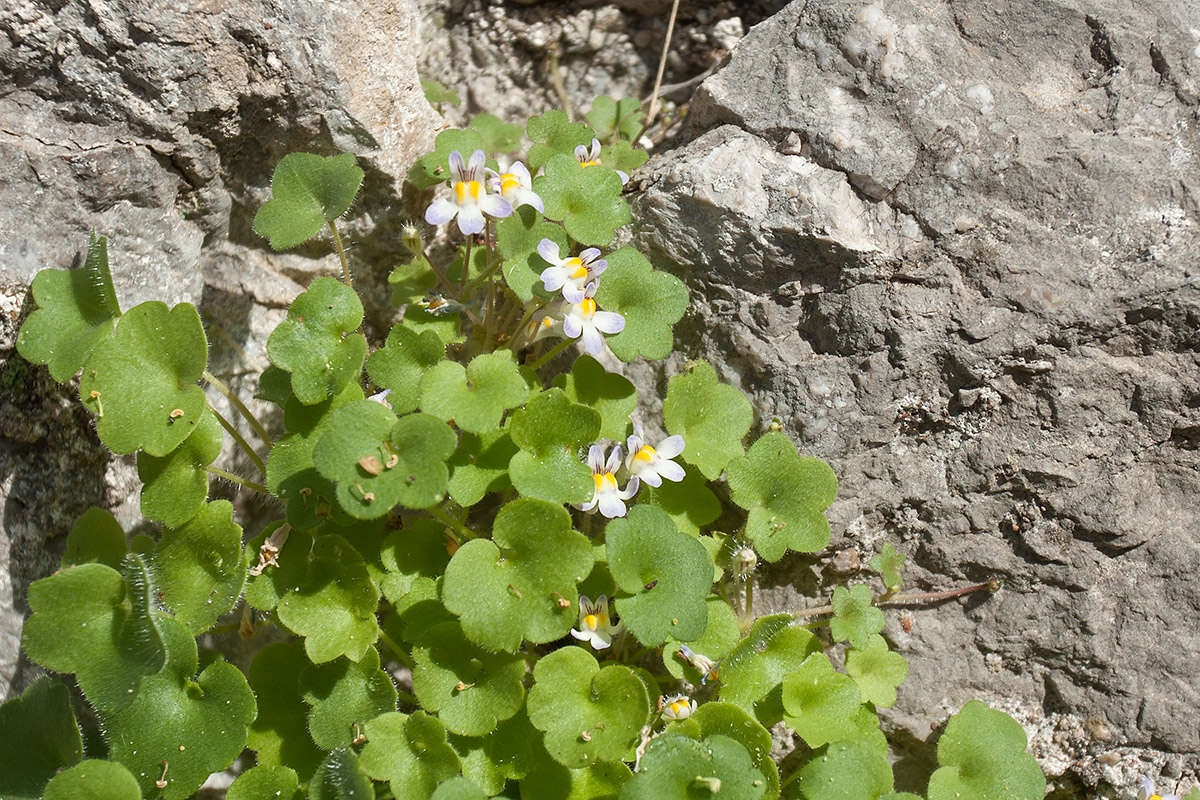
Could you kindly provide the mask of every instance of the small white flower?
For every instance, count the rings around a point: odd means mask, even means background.
[[[484,228],[484,214],[497,218],[508,217],[514,209],[509,201],[497,194],[488,194],[484,179],[485,156],[483,150],[476,150],[471,156],[468,164],[464,164],[462,156],[458,151],[452,151],[449,157],[451,177],[449,182],[454,192],[454,201],[439,197],[426,209],[425,220],[432,225],[440,225],[449,221],[457,216],[459,229],[465,235],[472,235],[482,232]]]
[[[583,290],[587,284],[605,271],[608,265],[606,260],[597,258],[601,251],[596,248],[587,248],[575,257],[561,258],[559,246],[550,239],[542,239],[537,248],[539,255],[552,266],[542,271],[540,277],[546,291],[555,292],[569,285],[576,291]]]
[[[596,166],[602,163],[599,159],[601,148],[601,144],[598,139],[593,138],[590,149],[582,144],[575,147],[575,157],[582,167]],[[615,170],[621,180],[623,185],[628,183],[629,178],[628,174],[620,170]]]
[[[630,473],[652,487],[660,487],[663,479],[674,482],[681,481],[685,476],[685,469],[671,460],[683,452],[685,444],[683,438],[678,435],[669,436],[661,441],[655,448],[644,443],[642,427],[634,423],[634,434],[628,437],[627,444],[629,453],[625,464]]]
[[[618,313],[599,310],[593,298],[597,287],[596,281],[588,282],[586,289],[578,290],[568,284],[563,287],[563,294],[567,302],[564,312],[563,325],[564,336],[572,339],[582,337],[586,352],[591,355],[598,355],[604,348],[605,344],[603,334],[617,334],[625,328],[625,318]]]
[[[393,390],[390,389],[386,389],[378,393],[371,395],[366,399],[377,402],[385,406],[390,409],[392,409],[392,405],[386,400]]]
[[[661,697],[659,702],[663,719],[672,720],[683,720],[688,718],[696,711],[697,705],[696,701],[680,693],[669,697]]]
[[[586,595],[581,595],[579,601],[579,628],[570,630],[571,635],[578,640],[589,642],[594,650],[601,650],[609,647],[615,635],[625,628],[623,623],[619,621],[613,624],[609,615],[607,596],[601,595],[594,604]]]
[[[609,519],[625,516],[627,509],[624,501],[631,499],[637,492],[640,486],[638,477],[631,478],[624,490],[619,490],[615,474],[621,463],[622,452],[620,446],[616,445],[606,462],[603,447],[594,443],[589,449],[588,464],[593,473],[595,486],[593,498],[580,508],[584,511],[590,511],[597,508],[603,516]]]
[[[700,672],[702,677],[701,684],[706,685],[708,680],[719,680],[718,663],[707,657],[693,651],[686,645],[681,644],[678,651],[680,656],[690,663]]]
[[[1141,776],[1142,786],[1139,791],[1137,796],[1137,800],[1179,800],[1178,796],[1174,794],[1159,795],[1156,791],[1154,783],[1144,776]]]
[[[491,170],[487,170],[491,176],[490,185],[490,190],[506,199],[514,209],[523,205],[530,205],[540,213],[544,213],[544,205],[542,199],[532,189],[532,178],[530,172],[524,164],[518,161],[513,163],[506,172],[500,173]]]

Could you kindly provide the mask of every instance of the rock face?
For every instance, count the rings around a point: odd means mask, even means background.
[[[71,388],[58,387],[15,354],[16,331],[28,310],[27,287],[38,269],[78,264],[92,228],[107,237],[116,288],[125,309],[147,299],[195,303],[204,315],[212,350],[211,370],[240,388],[247,357],[258,370],[265,366],[264,338],[308,276],[335,268],[321,244],[286,255],[273,254],[249,228],[253,213],[266,197],[273,165],[286,151],[354,152],[368,174],[349,236],[359,254],[374,256],[399,247],[393,229],[404,213],[394,208],[410,161],[428,150],[440,122],[423,98],[416,74],[414,42],[415,6],[406,0],[367,3],[312,1],[153,3],[74,0],[50,4],[17,0],[0,10],[0,223],[0,626],[0,698],[21,687],[17,656],[27,585],[57,567],[63,533],[92,504],[114,509],[127,526],[138,521],[138,484],[132,459],[112,460],[96,440]],[[372,258],[377,270],[360,276],[364,282],[382,282],[387,260]]]
[[[643,167],[635,208],[636,238],[656,263],[686,277],[694,307],[676,334],[687,356],[709,358],[754,398],[765,422],[777,416],[808,452],[831,461],[840,479],[833,549],[854,548],[866,558],[886,538],[910,555],[909,581],[935,589],[1000,577],[1005,588],[995,597],[911,612],[911,633],[893,623],[887,632],[912,667],[891,721],[914,730],[973,696],[1005,702],[1028,722],[1058,727],[1057,741],[1041,752],[1049,769],[1125,744],[1191,754],[1173,767],[1195,774],[1200,737],[1199,541],[1200,323],[1200,146],[1196,114],[1200,85],[1200,10],[1171,2],[1047,4],[1033,0],[923,4],[805,0],[754,28],[692,99],[685,144]],[[813,603],[814,577],[797,558],[762,573],[769,605],[782,609]]]

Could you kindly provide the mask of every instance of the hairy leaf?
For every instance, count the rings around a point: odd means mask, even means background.
[[[310,666],[300,675],[300,687],[303,700],[312,707],[308,717],[308,727],[314,741],[319,747],[328,750],[351,745],[366,723],[379,715],[396,710],[397,691],[388,673],[381,669],[379,654],[374,648],[369,648],[357,662],[342,659]]]
[[[71,708],[69,692],[65,685],[43,675],[28,686],[23,693],[0,706],[0,752],[0,796],[14,800],[39,799],[45,786],[56,773],[79,762],[83,753],[83,745],[79,728]]]
[[[557,503],[583,503],[590,499],[594,490],[592,472],[577,454],[580,448],[596,440],[601,426],[601,415],[591,408],[571,402],[561,389],[552,389],[539,395],[514,414],[509,428],[513,441],[522,450],[511,459],[509,470],[513,484],[523,495]]]
[[[86,760],[55,776],[46,787],[42,800],[141,800],[142,794],[137,782],[129,770],[120,764],[101,760]]]
[[[623,361],[632,361],[640,356],[649,359],[661,359],[669,355],[673,347],[672,326],[681,319],[688,305],[688,292],[682,281],[666,272],[652,270],[649,261],[636,249],[626,246],[615,250],[607,256],[609,267],[600,280],[595,299],[603,309],[621,314],[626,320],[624,330],[608,339],[609,345],[615,355]]]
[[[424,411],[444,421],[452,421],[458,428],[472,433],[483,434],[499,429],[505,411],[523,404],[529,395],[529,389],[519,370],[513,354],[506,349],[476,356],[465,368],[456,362],[445,360],[430,368],[424,375],[421,382],[421,406]]]
[[[275,365],[291,373],[292,388],[296,398],[306,405],[317,404],[338,393],[359,375],[367,350],[365,336],[355,332],[363,320],[363,306],[354,290],[333,278],[319,277],[290,306],[287,317],[271,334],[267,343],[268,354]]]
[[[730,461],[743,453],[741,442],[753,421],[753,411],[745,396],[735,388],[719,382],[715,371],[706,361],[691,362],[688,373],[671,377],[663,407],[664,422],[669,434],[682,436],[686,443],[682,458],[696,466],[709,481],[717,478]]]
[[[211,464],[220,453],[224,433],[213,413],[204,410],[194,432],[175,450],[163,457],[155,457],[143,452],[137,454],[138,477],[143,483],[140,506],[144,517],[162,522],[169,527],[179,527],[199,513],[208,497],[209,477],[204,468]]]
[[[272,180],[272,197],[256,213],[252,226],[255,232],[270,239],[271,247],[277,251],[293,247],[315,236],[327,223],[337,219],[349,209],[364,178],[364,171],[355,164],[355,157],[348,153],[327,157],[305,153],[288,153],[276,166]]]
[[[990,709],[984,702],[974,700],[967,703],[958,714],[951,718],[938,742],[938,762],[942,766],[931,775],[928,790],[929,800],[983,800],[987,798],[1003,798],[1007,800],[1039,800],[1045,795],[1046,781],[1034,757],[1026,752],[1027,742],[1025,732],[1017,722],[1004,713]]]
[[[781,683],[784,677],[797,669],[809,654],[821,651],[820,642],[806,629],[795,626],[790,615],[776,615],[759,618],[745,637],[722,662],[720,699],[736,704],[754,715],[764,726],[769,727],[780,719],[784,712],[781,696]]]
[[[544,200],[546,218],[562,223],[567,233],[576,241],[585,245],[604,247],[611,243],[616,229],[629,223],[631,219],[630,207],[621,199],[622,181],[615,171],[603,166],[582,167],[573,155],[555,154],[546,161],[544,174],[533,180],[533,190]],[[531,147],[531,165],[534,160]]]

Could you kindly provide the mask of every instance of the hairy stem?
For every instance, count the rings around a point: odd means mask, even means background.
[[[434,274],[439,283],[452,295],[456,295],[456,289],[443,272],[429,257],[426,250],[422,248],[421,256]]]
[[[379,632],[380,639],[396,659],[411,670],[416,666],[411,658],[398,643],[397,643],[381,628]]]
[[[525,310],[523,314],[517,323],[509,340],[506,344],[506,347],[515,353],[519,352],[518,343],[522,346],[525,338],[525,328],[536,312],[546,305],[544,299],[530,304]]]
[[[436,520],[449,527],[467,539],[470,540],[479,538],[478,534],[466,527],[463,523],[444,511],[436,507],[431,507],[423,510]]]
[[[341,239],[335,224],[331,219],[327,223],[331,233],[340,261],[345,285],[352,288],[352,283],[350,271],[347,259]]]
[[[913,603],[932,602],[955,598],[979,591],[986,590],[993,593],[999,590],[1001,582],[997,580],[991,580],[986,582],[956,589],[936,592],[900,594],[888,594],[878,595],[872,598],[872,604],[876,606],[883,606],[904,605]],[[793,615],[797,618],[801,618],[831,614],[834,610],[831,605],[823,606],[800,610]]]
[[[459,294],[460,300],[465,300],[465,294],[469,282],[470,262],[471,253],[474,242],[474,235],[468,235],[466,240],[462,271],[460,279],[460,290]]]
[[[228,400],[233,406],[253,428],[264,444],[271,445],[273,440],[265,427],[248,408],[227,385],[208,371],[204,370],[201,377]]]
[[[563,339],[560,343],[556,345],[544,355],[533,363],[531,367],[534,371],[538,370],[556,356],[565,350],[569,346],[574,343],[575,339]]]
[[[265,465],[261,458],[232,424],[209,403],[208,407],[221,425],[229,434],[255,465],[264,476],[266,474]]]
[[[223,469],[209,465],[203,468],[205,471],[215,476],[228,480],[245,488],[270,496],[270,491],[266,486],[240,477]]]

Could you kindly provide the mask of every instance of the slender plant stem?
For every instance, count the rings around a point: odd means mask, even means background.
[[[668,27],[661,55],[646,121],[646,129],[652,124],[658,111],[659,99],[658,94],[662,83],[676,19],[681,0],[674,0],[668,23]]]
[[[440,268],[429,257],[427,252],[424,248],[421,253],[421,256],[434,274],[438,281],[447,291],[453,295],[457,292],[456,288],[448,279]]]
[[[526,309],[514,328],[512,335],[506,345],[511,350],[515,353],[519,351],[518,342],[522,347],[525,337],[525,327],[537,311],[546,305],[544,299],[537,302],[531,303]]]
[[[266,486],[240,477],[220,468],[209,465],[203,468],[205,471],[213,475],[230,481],[243,487],[270,496],[270,491]]]
[[[264,444],[271,445],[272,439],[265,427],[227,385],[205,369],[202,374],[203,379],[221,394],[228,399],[233,406],[247,421],[253,428]]]
[[[421,707],[420,703],[416,697],[412,694],[401,690],[397,690],[397,697],[398,701],[403,702],[409,705],[419,708]]]
[[[474,240],[474,235],[468,235],[466,240],[465,251],[463,262],[462,273],[460,277],[460,285],[459,300],[465,299],[465,293],[469,282],[470,262],[471,253]]]
[[[381,628],[379,632],[380,639],[395,658],[406,666],[411,670],[416,666],[410,656],[406,653],[400,645],[396,642]]]
[[[437,507],[431,507],[424,510],[428,513],[436,520],[446,525],[469,540],[480,538],[478,534],[468,528],[461,522]]]
[[[996,580],[986,582],[956,589],[936,592],[884,595],[879,595],[872,598],[872,604],[876,606],[884,606],[903,605],[915,603],[941,601],[958,597],[983,590],[994,592],[1000,588],[1000,582]],[[830,614],[835,611],[831,605],[799,610],[793,615],[797,618],[802,618]]]
[[[485,269],[486,270],[462,289],[462,297],[464,298],[479,285],[490,278],[501,265],[503,260],[497,258],[495,262]]]
[[[493,339],[495,332],[497,320],[496,293],[496,285],[494,281],[489,281],[488,286],[484,312],[485,324],[485,331],[484,348],[490,353],[493,349]]]
[[[506,309],[506,312],[498,324],[498,333],[502,333],[509,329],[517,314],[524,307],[519,301],[509,297],[508,293],[506,292],[501,294],[501,307]]]
[[[352,288],[352,283],[350,271],[347,258],[344,249],[341,238],[333,221],[329,219],[328,224],[340,261],[345,285]]]
[[[569,121],[573,121],[573,114],[568,94],[561,74],[557,46],[553,45],[547,49],[551,83]]]
[[[754,581],[752,575],[747,575],[745,579],[746,584],[745,587],[743,616],[747,619],[752,619],[753,615]]]
[[[565,350],[569,346],[574,343],[575,339],[564,339],[530,366],[535,371],[539,369],[556,356]]]
[[[248,443],[245,439],[228,420],[215,409],[210,403],[208,407],[221,425],[230,435],[238,445],[242,449],[263,475],[266,475],[265,464],[261,458]]]

